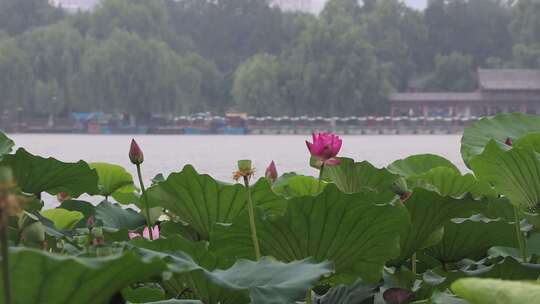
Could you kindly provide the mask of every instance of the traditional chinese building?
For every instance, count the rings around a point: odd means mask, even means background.
[[[452,117],[467,117],[493,115],[502,112],[521,112],[533,114],[540,114],[540,70],[514,69],[479,69],[478,74],[478,89],[474,92],[457,93],[453,92],[441,92],[429,93],[411,92],[391,94],[389,98],[391,112],[391,116],[422,116],[431,117],[435,116]]]

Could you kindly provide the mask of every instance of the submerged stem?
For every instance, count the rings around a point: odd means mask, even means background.
[[[0,210],[0,240],[2,264],[2,277],[4,293],[4,302],[7,304],[11,304],[11,284],[10,279],[9,256],[9,252],[7,224],[7,217],[5,213]]]
[[[527,262],[527,258],[526,247],[524,236],[521,230],[521,226],[520,224],[521,220],[519,215],[519,211],[517,207],[515,205],[514,208],[514,212],[515,230],[518,243],[523,262]]]
[[[245,176],[243,177],[247,195],[247,199],[248,211],[250,220],[251,234],[254,247],[255,255],[257,261],[260,260],[261,256],[259,244],[259,241],[257,235],[255,220],[255,214],[251,196],[251,192],[249,184],[249,176]]]
[[[139,182],[141,188],[142,194],[143,203],[145,210],[146,216],[146,220],[149,234],[150,240],[153,240],[153,230],[151,226],[150,218],[150,214],[149,207],[146,195],[146,190],[143,182],[140,164],[136,164],[137,171]]]

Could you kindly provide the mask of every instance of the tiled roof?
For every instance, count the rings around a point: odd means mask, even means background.
[[[389,96],[389,100],[392,102],[469,102],[480,101],[482,100],[482,96],[480,92],[465,93],[447,92],[442,93],[394,93]]]
[[[481,90],[540,90],[540,70],[526,69],[479,69],[478,72],[479,82]]]

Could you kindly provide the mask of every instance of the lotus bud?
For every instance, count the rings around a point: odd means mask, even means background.
[[[386,303],[391,304],[407,304],[411,302],[414,297],[414,294],[410,291],[406,289],[400,288],[390,288],[383,292],[383,297]]]
[[[56,195],[58,202],[63,203],[65,201],[70,200],[73,198],[70,195],[65,192],[60,192]]]
[[[400,178],[398,179],[392,183],[391,188],[394,193],[400,196],[400,200],[403,201],[407,200],[411,195],[411,192],[408,190],[406,181],[404,178]]]
[[[513,142],[511,138],[509,137],[505,140],[505,144],[509,146],[512,146],[513,144]]]
[[[129,155],[130,160],[133,164],[138,165],[142,164],[144,160],[144,156],[142,151],[135,140],[133,139],[132,139],[130,148]]]
[[[87,227],[91,227],[90,228],[94,226],[95,224],[95,220],[93,215],[89,216],[86,223]]]
[[[272,183],[274,183],[277,179],[278,178],[278,174],[276,166],[274,161],[272,161],[265,171],[265,177]]]
[[[92,232],[94,236],[94,240],[93,241],[94,245],[102,245],[105,243],[104,238],[103,230],[101,227],[97,227],[93,229]]]

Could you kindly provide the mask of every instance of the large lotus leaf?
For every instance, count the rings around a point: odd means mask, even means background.
[[[198,174],[192,166],[187,165],[181,172],[171,174],[166,180],[150,188],[147,193],[149,201],[154,206],[163,207],[176,215],[198,232],[202,239],[207,239],[215,223],[229,223],[246,208],[246,193],[244,187],[238,184],[234,185],[225,185],[216,181],[209,176]],[[284,199],[275,194],[266,180],[262,179],[252,188],[252,197],[255,205],[268,210],[281,210],[285,203]]]
[[[525,148],[515,148],[505,151],[499,148],[495,142],[491,141],[480,155],[471,160],[470,165],[476,175],[480,179],[492,183],[497,191],[507,197],[513,205],[517,206],[534,208],[540,201],[540,161],[539,156],[535,151]]]
[[[322,296],[317,296],[315,303],[322,304],[361,304],[368,300],[373,299],[379,288],[379,286],[375,285],[370,285],[366,284],[359,280],[359,281],[349,286],[345,285],[339,285],[332,288],[325,294]]]
[[[0,132],[0,160],[3,156],[3,155],[7,154],[11,152],[14,145],[14,142],[4,134],[5,133]]]
[[[256,220],[257,229],[262,254],[272,256],[282,261],[292,261],[312,257],[319,261],[329,260],[334,262],[337,274],[344,276],[361,276],[365,282],[374,282],[381,278],[383,263],[399,254],[398,240],[400,232],[409,224],[406,210],[401,206],[380,203],[378,194],[370,193],[345,194],[339,191],[335,185],[329,184],[319,196],[308,196],[290,199],[285,215],[270,217],[259,216]],[[248,217],[245,213],[231,225],[218,225],[211,235],[211,250],[220,255],[254,259],[253,248]]]
[[[540,275],[540,265],[532,264],[524,264],[519,262],[512,258],[504,258],[501,262],[488,266],[484,266],[481,262],[471,265],[465,269],[447,271],[440,268],[436,268],[430,271],[429,280],[425,274],[424,277],[424,281],[426,282],[430,281],[430,284],[435,286],[440,290],[445,290],[450,287],[451,284],[459,279],[472,277],[498,279],[509,280],[536,280]],[[473,271],[469,269],[473,267]]]
[[[540,153],[540,133],[530,133],[513,141],[513,147],[528,148],[529,148],[539,153]]]
[[[65,209],[59,208],[51,209],[42,211],[41,214],[46,218],[52,221],[57,229],[64,230],[69,230],[75,227],[75,226],[80,220],[84,218],[84,216],[81,212],[75,211],[69,211]]]
[[[13,304],[62,304],[66,303],[91,304],[109,303],[110,298],[117,292],[130,284],[149,279],[155,276],[159,276],[166,268],[166,264],[157,259],[142,259],[132,253],[128,253],[101,258],[82,258],[54,255],[46,252],[23,248],[12,248],[10,252],[10,264],[12,282]],[[4,292],[0,285],[0,295]],[[1,296],[0,303],[4,303]]]
[[[103,201],[96,207],[95,212],[95,216],[96,220],[101,221],[103,226],[107,228],[118,229],[118,230],[123,229],[133,230],[145,225],[146,222],[144,217],[139,213],[129,208],[125,209],[120,206],[116,204],[113,204],[107,201]]]
[[[461,143],[461,153],[463,159],[467,165],[477,155],[482,153],[486,144],[492,140],[496,142],[498,146],[503,147],[507,138],[516,139],[520,138],[530,133],[540,132],[540,117],[535,115],[526,115],[519,113],[513,113],[511,114],[501,114],[494,117],[484,118],[472,125],[465,128]]]
[[[150,256],[159,256],[169,263],[169,270],[175,274],[190,274],[194,284],[192,286],[197,287],[206,280],[206,284],[210,284],[233,291],[241,292],[249,296],[251,303],[272,304],[276,303],[291,304],[303,297],[308,289],[312,288],[322,277],[331,274],[333,270],[332,263],[325,261],[318,264],[311,259],[306,259],[299,261],[293,261],[289,263],[283,263],[264,256],[260,261],[238,260],[230,268],[209,270],[198,265],[192,260],[191,266],[186,267],[186,260],[189,256],[183,251],[173,250],[178,246],[194,250],[198,245],[188,245],[185,241],[179,246],[170,241],[164,240],[159,240],[157,245],[151,244],[147,246],[165,251],[161,251],[144,249],[144,254]],[[209,294],[210,299],[203,299],[204,302],[209,304],[218,303],[220,299],[215,295]],[[248,299],[237,298],[236,302],[229,301],[220,303],[235,303],[239,304],[250,303]],[[208,262],[213,258],[206,253],[201,258]],[[206,286],[208,291],[217,290]],[[133,245],[146,246],[140,242]],[[197,249],[205,251],[202,247]],[[199,293],[204,297],[205,293]]]
[[[407,177],[418,175],[426,172],[434,168],[441,167],[446,167],[454,171],[459,174],[460,172],[458,168],[448,160],[440,156],[432,154],[422,154],[418,155],[414,155],[400,160],[395,161],[387,167],[388,171],[392,173]]]
[[[91,169],[83,160],[76,163],[67,163],[59,161],[53,158],[44,158],[30,154],[25,149],[19,148],[15,154],[5,155],[2,163],[11,167],[13,171],[19,187],[26,193],[39,194],[44,191],[54,195],[61,192],[64,192],[75,198],[83,193],[94,194],[98,193],[98,177],[96,171]]]
[[[249,298],[242,292],[236,291],[224,288],[218,285],[209,283],[209,280],[205,272],[196,271],[187,273],[178,273],[169,278],[164,281],[163,286],[170,292],[174,294],[180,294],[188,286],[192,289],[197,298],[208,304],[234,304],[249,303]],[[178,235],[172,235],[164,239],[156,240],[152,242],[139,238],[134,239],[129,242],[136,247],[173,254],[181,251],[191,256],[194,262],[209,271],[217,269],[227,269],[233,265],[233,261],[217,256],[208,251],[206,242],[192,242],[183,238]]]
[[[276,193],[287,198],[297,197],[302,196],[311,195],[315,195],[322,190],[326,183],[322,182],[319,190],[319,181],[317,178],[310,176],[297,175],[293,173],[289,173],[280,177],[271,188]]]
[[[466,218],[477,212],[483,207],[481,203],[475,200],[470,196],[466,196],[462,199],[458,199],[450,197],[444,197],[435,192],[433,192],[420,188],[416,188],[409,199],[404,202],[405,205],[410,215],[412,224],[404,228],[401,237],[401,255],[397,262],[403,262],[419,250],[424,248],[429,242],[430,238],[436,233],[450,220],[457,217]]]
[[[479,181],[471,174],[462,175],[451,168],[445,167],[438,167],[421,174],[412,176],[408,178],[408,183],[412,187],[420,187],[437,192],[443,196],[460,197],[467,193],[472,193],[475,197],[484,196],[489,196],[494,197],[496,196],[494,191],[488,183]]]
[[[429,255],[438,259],[438,260],[446,263],[451,262],[457,262],[465,258],[476,260],[484,256],[489,248],[493,246],[505,246],[518,247],[515,234],[514,225],[505,221],[488,219],[479,215],[476,215],[466,219],[453,219],[444,226],[444,235],[441,242],[434,246],[426,250]]]
[[[98,175],[99,194],[105,196],[110,196],[116,191],[124,187],[133,187],[133,179],[130,173],[129,173],[122,167],[117,165],[105,163],[89,163],[90,167],[96,170]]]
[[[366,190],[379,192],[390,191],[392,183],[400,176],[391,173],[384,169],[379,169],[375,167],[368,162],[355,163],[354,160],[347,158],[340,158],[341,162],[338,166],[328,166],[324,168],[325,177],[334,183],[342,192],[349,193],[354,193],[366,191]]]
[[[540,283],[536,282],[514,281],[508,281],[493,279],[465,278],[467,279],[461,279],[452,284],[452,291],[472,304],[511,304],[538,303],[540,296]]]

